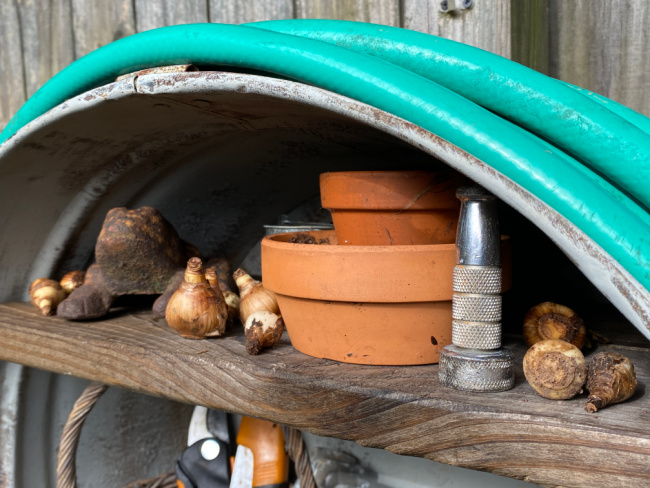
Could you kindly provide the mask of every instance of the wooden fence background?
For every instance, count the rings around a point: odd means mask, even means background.
[[[510,58],[545,73],[612,98],[650,116],[650,12],[650,0],[474,0],[474,7],[453,15],[440,12],[440,0],[0,0],[0,130],[27,98],[52,76],[74,60],[109,42],[134,33],[172,24],[204,22],[238,23],[272,19],[299,18],[331,18],[371,22],[404,27],[461,41]]]

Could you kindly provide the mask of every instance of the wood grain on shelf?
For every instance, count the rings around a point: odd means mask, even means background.
[[[516,388],[504,393],[472,394],[440,388],[436,366],[382,367],[352,365],[308,357],[293,349],[286,334],[276,347],[258,356],[247,355],[241,330],[217,339],[195,341],[182,339],[162,321],[155,321],[149,312],[131,313],[117,311],[105,320],[75,323],[54,317],[41,317],[29,303],[0,304],[0,359],[98,381],[152,395],[260,417],[318,434],[354,440],[365,446],[384,448],[396,453],[424,457],[449,464],[488,471],[546,485],[605,487],[650,485],[650,402],[644,392],[650,372],[647,349],[627,346],[606,346],[627,355],[636,367],[640,385],[632,400],[591,415],[581,409],[586,396],[567,401],[550,401],[537,396],[526,383],[518,365]],[[519,366],[525,347],[516,341],[506,345],[514,351]]]

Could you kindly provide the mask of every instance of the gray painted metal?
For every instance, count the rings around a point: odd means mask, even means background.
[[[0,487],[5,488],[15,487],[14,472],[14,468],[17,449],[16,428],[20,405],[18,397],[23,375],[23,366],[11,363],[0,363],[0,439]]]
[[[425,487],[466,488],[534,488],[538,485],[486,473],[433,462],[426,459],[407,456],[397,456],[385,450],[363,447],[352,441],[330,438],[324,438],[308,433],[302,434],[310,454],[315,453],[318,460],[320,453],[315,449],[328,449],[338,454],[336,458],[344,466],[343,470],[353,471],[356,467],[355,458],[359,461],[359,465],[363,468],[379,474],[376,480],[377,485],[372,484],[372,476],[367,476],[371,488],[421,488]],[[332,465],[336,462],[328,458],[319,468],[326,473],[332,473]],[[323,478],[322,474],[315,477],[317,482]]]
[[[484,163],[428,131],[392,115],[356,101],[311,86],[266,77],[218,72],[143,76],[110,84],[72,99],[26,126],[0,148],[0,174],[6,211],[0,220],[5,231],[0,238],[0,249],[12,252],[18,262],[10,263],[7,279],[15,288],[2,290],[0,300],[26,297],[23,284],[40,276],[51,275],[62,262],[84,265],[82,260],[69,257],[71,241],[79,250],[79,226],[90,223],[95,233],[108,207],[137,194],[152,198],[146,191],[152,180],[185,159],[211,164],[209,154],[218,146],[221,163],[219,179],[209,182],[211,187],[237,182],[241,168],[263,160],[296,165],[297,172],[286,171],[265,173],[263,167],[246,174],[248,181],[236,185],[241,194],[230,195],[229,201],[241,203],[256,215],[272,221],[276,200],[287,206],[299,195],[306,199],[314,193],[315,185],[306,189],[304,177],[323,168],[359,166],[369,162],[373,167],[384,166],[399,149],[394,140],[381,139],[384,132],[425,152],[472,178],[535,223],[573,260],[581,271],[646,337],[650,338],[650,293],[602,249],[575,226],[544,203]],[[33,217],[33,211],[16,204],[30,197],[48,203],[39,209],[39,218],[52,224],[34,229],[18,245],[12,235]],[[313,166],[307,171],[297,160],[306,138],[319,145],[322,156],[305,154]],[[268,178],[281,174],[292,180],[279,182],[272,203],[268,198]],[[181,163],[168,185],[197,184],[186,180],[187,169]],[[281,152],[277,141],[290,138],[295,150]],[[23,168],[25,161],[46,160],[47,176],[38,164]],[[64,178],[67,194],[51,182],[54,178]],[[244,256],[233,249],[221,249],[233,259]],[[83,241],[87,258],[95,237]],[[187,219],[180,214],[171,217],[187,228]],[[255,149],[236,137],[243,134],[254,144]],[[215,201],[206,204],[226,203],[221,193]],[[343,158],[330,157],[347,147]],[[413,164],[423,163],[412,151]],[[173,212],[176,205],[159,203]],[[193,233],[201,237],[214,228]],[[266,143],[279,152],[268,153]],[[265,204],[267,216],[257,210]],[[83,113],[93,109],[93,117]],[[216,244],[208,252],[220,250]]]
[[[237,266],[263,235],[263,227],[317,195],[319,172],[356,169],[432,168],[439,160],[467,175],[535,223],[577,264],[578,268],[648,337],[650,302],[647,291],[584,234],[542,202],[488,166],[431,133],[390,114],[321,89],[289,81],[237,73],[201,72],[142,75],[99,88],[71,99],[29,124],[0,148],[0,258],[5,286],[0,290],[0,300],[26,299],[26,284],[40,276],[58,277],[66,270],[85,267],[92,258],[94,242],[107,210],[113,207],[151,205],[160,209],[184,238],[195,244],[205,255],[221,254]],[[140,400],[138,395],[120,391],[104,410],[98,403],[98,423],[85,426],[87,456],[79,462],[82,477],[84,465],[90,466],[99,481],[92,486],[111,486],[132,481],[136,473],[153,475],[185,440],[177,434],[186,429],[190,411],[163,400]],[[83,381],[28,370],[23,375],[23,389],[32,393],[19,396],[18,372],[3,373],[2,442],[0,449],[5,487],[50,485],[52,456],[61,424],[83,386]],[[35,438],[47,430],[50,440],[41,448],[46,467],[33,468],[20,439]],[[165,451],[153,461],[149,445]],[[118,453],[104,462],[99,461],[106,452]],[[39,424],[24,419],[40,418]],[[146,411],[156,412],[154,420]]]

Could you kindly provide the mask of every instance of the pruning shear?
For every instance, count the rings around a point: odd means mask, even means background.
[[[181,456],[176,465],[177,488],[253,488],[253,453],[250,448],[243,446],[238,446],[231,473],[232,444],[227,413],[198,406],[193,411],[188,434],[188,446]]]
[[[177,488],[288,488],[289,468],[289,459],[285,451],[283,434],[280,425],[270,422],[249,417],[242,417],[236,441],[237,445],[236,453],[233,458],[230,427],[227,413],[197,406],[194,410],[190,424],[188,436],[188,446],[176,464]]]

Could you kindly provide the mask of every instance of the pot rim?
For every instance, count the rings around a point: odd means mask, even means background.
[[[347,246],[337,245],[335,231],[314,231],[306,233],[318,239],[330,238],[330,245],[300,244],[287,242],[295,233],[277,234],[265,237],[262,241],[262,278],[265,287],[279,294],[296,297],[332,301],[350,302],[389,303],[447,301],[452,299],[452,279],[456,248],[454,244],[378,246]]]
[[[434,251],[455,251],[456,247],[455,243],[449,244],[403,245],[339,245],[336,236],[335,230],[331,229],[324,230],[312,230],[296,232],[288,232],[269,235],[264,237],[262,243],[269,247],[284,249],[304,249],[305,246],[310,246],[309,253],[319,253],[332,254],[332,247],[336,247],[336,253],[356,254],[361,252],[364,253],[388,253],[395,252],[402,253],[406,252],[419,253],[428,253]],[[298,233],[312,235],[316,238],[326,238],[330,239],[330,244],[311,244],[293,243],[287,242]]]

